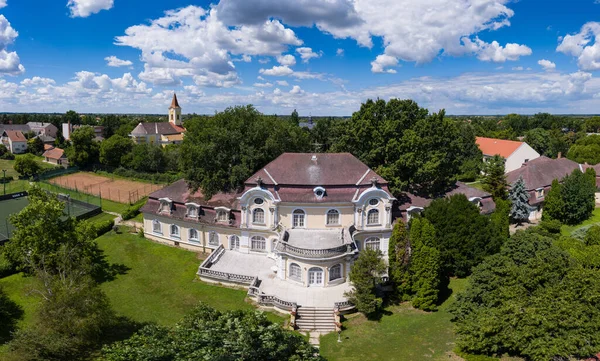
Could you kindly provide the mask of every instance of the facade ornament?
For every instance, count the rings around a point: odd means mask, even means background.
[[[256,179],[256,183],[258,187],[262,187],[262,183],[263,183],[262,177],[258,176]]]
[[[374,177],[370,179],[370,181],[372,185],[373,188],[377,188],[378,182],[378,178],[376,177]]]

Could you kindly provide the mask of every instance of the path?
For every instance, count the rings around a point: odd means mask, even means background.
[[[114,223],[116,225],[123,225],[131,227],[135,227],[133,228],[138,229],[144,228],[142,223],[131,220],[123,220],[121,214],[120,214],[116,212],[104,211],[104,212],[115,216]]]

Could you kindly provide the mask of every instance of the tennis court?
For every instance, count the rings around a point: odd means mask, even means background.
[[[28,205],[27,191],[9,195],[0,197],[0,242],[8,240],[14,229],[9,220],[10,215],[18,213]],[[88,218],[94,215],[101,213],[101,208],[97,206],[73,199],[71,199],[67,196],[59,194],[57,197],[65,203],[65,217],[74,217],[78,219]]]

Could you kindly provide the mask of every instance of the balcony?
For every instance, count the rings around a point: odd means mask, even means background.
[[[348,230],[344,229],[331,229],[323,230],[297,229],[283,230],[275,248],[278,252],[302,258],[311,259],[323,259],[334,258],[349,254],[355,253],[356,249],[354,243]]]

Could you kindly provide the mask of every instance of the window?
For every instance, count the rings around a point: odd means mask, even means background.
[[[263,209],[259,208],[253,210],[253,223],[258,224],[265,224],[265,213]]]
[[[190,229],[189,232],[189,241],[198,242],[198,231],[195,229]]]
[[[380,239],[376,237],[372,237],[365,240],[365,249],[375,250],[379,250],[380,248]]]
[[[331,281],[342,278],[341,271],[341,264],[336,264],[329,269],[329,280]]]
[[[314,188],[313,191],[317,199],[322,199],[325,195],[325,190],[323,187],[319,186]]]
[[[235,250],[239,249],[240,245],[240,240],[238,236],[236,235],[232,235],[230,238],[230,249]]]
[[[219,239],[218,235],[215,231],[211,231],[209,234],[209,242],[208,242],[210,246],[218,246],[219,244]]]
[[[329,225],[338,225],[340,222],[340,215],[338,211],[334,209],[327,211],[327,217],[326,224]]]
[[[263,198],[255,198],[254,201],[255,204],[258,205],[262,205],[264,202]]]
[[[543,198],[544,196],[544,190],[543,188],[540,188],[536,189],[536,197],[539,198]]]
[[[373,198],[371,199],[370,199],[368,203],[370,204],[368,205],[374,206],[378,205],[379,201],[377,198]]]
[[[293,228],[304,228],[305,226],[305,212],[302,210],[298,209],[293,211]]]
[[[198,215],[198,211],[196,206],[191,205],[187,207],[187,216],[193,218],[197,218]]]
[[[260,236],[253,236],[251,239],[251,248],[253,251],[264,252],[266,251],[266,240],[264,237]]]
[[[374,225],[379,224],[379,211],[376,209],[372,209],[368,211],[367,218],[367,224],[370,225]]]
[[[301,268],[298,264],[294,263],[293,262],[290,266],[289,273],[289,278],[293,280],[300,281],[302,280],[302,272]]]
[[[161,224],[158,220],[153,220],[152,224],[153,228],[153,232],[156,233],[162,233]]]
[[[219,210],[218,212],[217,210],[217,221],[220,222],[226,222],[229,220],[229,216],[228,212],[223,210]]]
[[[172,224],[170,227],[170,233],[172,237],[179,237],[180,235],[179,230],[179,226]]]
[[[171,213],[171,203],[168,201],[161,201],[160,206],[160,213]]]

